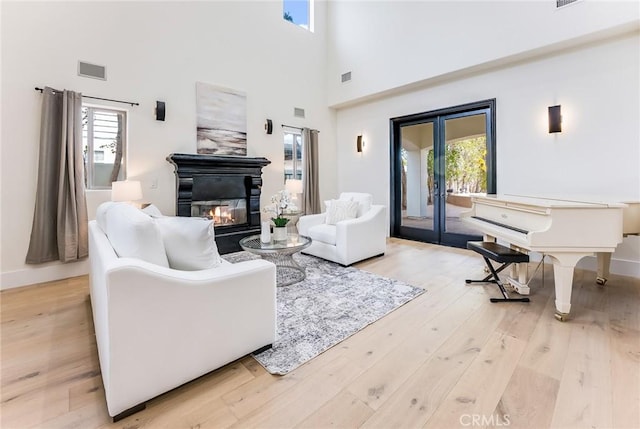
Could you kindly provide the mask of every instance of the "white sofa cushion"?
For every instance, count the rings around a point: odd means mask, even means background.
[[[106,202],[99,206],[96,213],[96,220],[108,238],[114,250],[119,257],[128,257],[140,259],[160,266],[169,267],[161,235],[153,219],[135,207],[125,202]]]
[[[309,228],[308,234],[310,238],[314,241],[320,242],[332,245],[336,245],[336,225],[320,224]]]
[[[153,218],[159,218],[164,217],[164,216],[156,206],[152,204],[149,204],[149,205],[142,209],[142,211],[148,215]]]
[[[338,222],[345,220],[352,219],[357,217],[358,209],[358,202],[349,200],[332,200],[328,208],[326,215],[326,224],[334,225]]]
[[[216,245],[213,221],[205,218],[193,217],[169,217],[156,218],[155,220],[160,232],[170,267],[174,269],[189,271],[208,269],[217,267],[221,265],[221,259]]]
[[[367,193],[351,192],[344,192],[340,194],[339,200],[348,200],[357,201],[358,205],[357,217],[360,217],[371,209],[372,201],[372,195]]]

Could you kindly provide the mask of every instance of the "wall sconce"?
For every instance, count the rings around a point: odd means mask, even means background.
[[[561,105],[557,105],[555,106],[549,106],[548,110],[549,118],[549,133],[554,133],[562,131],[562,124]]]
[[[265,130],[266,134],[272,134],[273,130],[273,123],[271,119],[266,119],[265,124]]]
[[[357,138],[357,152],[360,153],[363,151],[363,148],[365,144],[363,140],[363,136],[362,135],[358,135]]]
[[[156,120],[161,121],[165,121],[166,107],[165,102],[160,101],[156,101],[156,105],[155,112]]]

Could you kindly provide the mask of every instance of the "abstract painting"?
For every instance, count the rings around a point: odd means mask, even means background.
[[[197,154],[204,154],[246,156],[247,152],[246,131],[246,94],[231,89],[220,87],[197,81],[196,87],[197,121]]]

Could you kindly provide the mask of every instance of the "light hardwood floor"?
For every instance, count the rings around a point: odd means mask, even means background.
[[[546,265],[544,286],[539,272],[531,284],[531,303],[489,304],[488,297],[499,295],[495,286],[466,285],[463,279],[483,277],[481,257],[468,251],[390,238],[386,256],[356,264],[359,268],[426,288],[426,293],[287,375],[274,377],[248,356],[146,403],[148,408],[113,425],[106,412],[88,296],[88,280],[85,276],[1,292],[1,428],[219,428],[234,427],[295,428],[355,427],[378,428],[437,428],[490,426],[517,428],[640,428],[640,279],[612,275],[604,289],[596,285],[594,272],[575,270],[571,320],[565,323],[555,321],[552,265]]]

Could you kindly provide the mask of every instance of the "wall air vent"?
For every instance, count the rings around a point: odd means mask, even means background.
[[[297,117],[301,118],[305,118],[305,110],[302,108],[294,107],[294,116]]]
[[[351,73],[350,71],[341,75],[341,82],[344,83],[351,81]]]
[[[79,61],[78,64],[78,76],[93,78],[97,79],[106,80],[106,67],[85,62]]]
[[[556,0],[556,7],[559,8],[570,5],[571,4],[579,1],[581,0]]]

